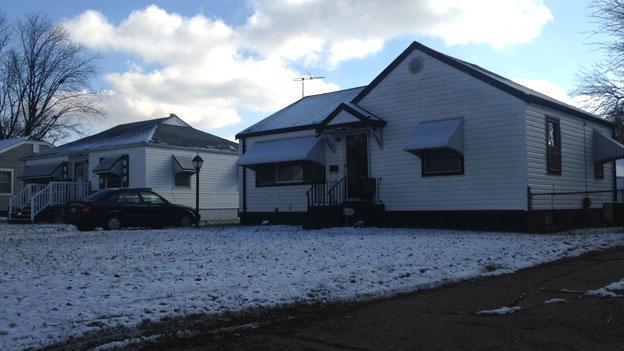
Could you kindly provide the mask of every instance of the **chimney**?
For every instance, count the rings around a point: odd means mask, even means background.
[[[170,113],[169,117],[179,117],[174,113]]]

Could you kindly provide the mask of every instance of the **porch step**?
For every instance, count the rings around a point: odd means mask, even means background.
[[[385,204],[378,204],[367,202],[349,202],[341,205],[329,206],[315,206],[309,208],[304,228],[309,229],[317,229],[338,226],[351,226],[361,221],[366,226],[381,226],[385,224],[386,218]],[[347,212],[353,214],[345,215]]]

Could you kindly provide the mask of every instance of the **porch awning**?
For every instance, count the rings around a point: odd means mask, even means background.
[[[172,157],[173,161],[173,166],[174,174],[187,173],[195,173],[196,171],[192,163],[192,158],[190,157],[173,155]]]
[[[613,139],[594,130],[593,133],[593,152],[594,162],[598,163],[601,162],[603,163],[606,162],[624,158],[624,145],[621,144]]]
[[[66,162],[57,162],[55,163],[46,164],[38,165],[33,165],[25,166],[22,173],[20,177],[22,179],[50,179],[63,180],[63,166]]]
[[[450,149],[462,154],[464,150],[463,118],[448,119],[424,122],[417,125],[411,136],[407,139],[404,150],[418,155],[420,151],[430,149]]]
[[[93,170],[94,173],[99,174],[111,174],[119,176],[123,175],[122,174],[122,161],[123,155],[114,156],[110,157],[102,158]]]
[[[240,156],[238,162],[238,166],[251,166],[259,164],[294,161],[309,161],[324,165],[324,146],[320,138],[314,136],[257,142],[252,145],[247,152]]]

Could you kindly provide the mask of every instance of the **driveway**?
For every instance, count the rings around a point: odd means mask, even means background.
[[[516,273],[453,284],[432,290],[406,294],[393,298],[370,302],[309,311],[253,329],[226,328],[187,339],[172,339],[142,346],[147,350],[283,350],[295,349],[316,350],[416,350],[624,350],[624,297],[599,297],[588,295],[587,291],[599,289],[624,278],[624,247],[617,247],[522,270]],[[624,295],[624,291],[602,289],[592,295]],[[507,314],[482,314],[494,310]],[[505,306],[519,309],[498,309]]]

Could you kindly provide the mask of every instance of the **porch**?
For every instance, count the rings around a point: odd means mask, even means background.
[[[50,182],[46,184],[30,183],[25,185],[21,191],[13,195],[9,200],[7,219],[8,223],[34,223],[43,220],[53,221],[63,214],[64,206],[69,202],[82,200],[90,194],[90,184],[79,182]]]
[[[380,196],[381,178],[362,177],[358,179],[350,179],[346,177],[342,179],[313,184],[306,193],[307,205],[307,210],[304,228],[315,229],[336,226],[362,225],[369,226],[381,226],[385,224],[386,212]]]

